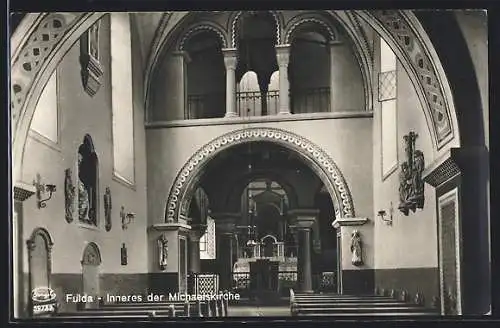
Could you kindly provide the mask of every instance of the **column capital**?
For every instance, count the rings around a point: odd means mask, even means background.
[[[339,227],[346,226],[360,226],[365,224],[370,220],[367,218],[337,218],[332,224],[333,228],[338,229]]]
[[[344,43],[338,40],[332,40],[334,41],[329,41],[328,44],[329,48],[332,48],[338,46],[342,46]]]
[[[224,59],[224,63],[227,70],[235,70],[237,65],[237,49],[235,48],[225,48],[223,49],[222,50]]]
[[[319,213],[319,209],[292,209],[288,211],[288,215],[292,218],[298,221],[310,218],[316,219],[318,217]]]
[[[29,198],[34,194],[36,193],[36,189],[34,185],[21,182],[16,182],[13,189],[14,193],[14,200],[17,201],[24,201]]]
[[[233,234],[235,230],[235,223],[238,218],[239,218],[240,214],[238,213],[212,213],[211,216],[215,219],[216,234]]]
[[[289,62],[290,52],[290,46],[289,44],[285,44],[283,45],[276,45],[275,49],[276,49],[277,58],[278,66],[288,66]]]
[[[422,180],[434,187],[437,187],[464,172],[468,170],[478,171],[478,164],[485,166],[479,171],[488,171],[487,165],[489,162],[489,153],[486,147],[482,146],[477,146],[479,147],[451,148],[442,154],[443,155],[438,158],[427,166],[422,173]]]
[[[191,58],[188,52],[186,51],[180,50],[178,51],[174,51],[172,54],[175,56],[182,57],[186,63],[187,63],[191,62]]]
[[[207,225],[199,224],[194,224],[192,225],[191,226],[191,230],[189,236],[190,240],[194,242],[198,242],[205,232],[206,226]]]

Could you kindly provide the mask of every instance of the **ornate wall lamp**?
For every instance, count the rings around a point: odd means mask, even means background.
[[[126,230],[127,229],[129,224],[131,223],[134,218],[135,220],[135,213],[130,212],[126,213],[123,205],[121,208],[120,215],[122,222],[122,230]]]
[[[386,219],[387,214],[385,210],[382,210],[378,211],[378,215],[385,224],[389,226],[392,226],[393,220],[393,208],[392,201],[390,204],[389,215]]]
[[[46,206],[46,202],[51,199],[52,195],[56,190],[56,186],[53,184],[45,184],[41,183],[41,178],[40,174],[36,174],[36,180],[33,181],[33,185],[35,186],[36,192],[37,202],[37,206],[39,209],[47,207]],[[43,199],[42,198],[46,193],[50,193],[48,197]]]

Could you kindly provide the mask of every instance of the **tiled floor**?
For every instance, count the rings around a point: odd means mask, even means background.
[[[257,306],[230,306],[228,309],[228,317],[240,317],[245,316],[243,317],[266,316],[290,316],[290,306],[261,306],[263,307]]]

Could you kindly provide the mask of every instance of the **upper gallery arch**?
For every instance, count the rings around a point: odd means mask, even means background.
[[[219,40],[222,48],[228,48],[229,43],[226,30],[215,22],[207,21],[203,21],[187,27],[187,32],[181,35],[179,39],[177,44],[176,49],[180,51],[184,51],[187,43],[195,36],[205,32],[211,33],[213,35]]]
[[[236,48],[238,43],[238,39],[240,35],[240,29],[242,24],[246,18],[251,16],[256,15],[266,16],[272,20],[274,25],[275,31],[275,41],[277,45],[282,43],[282,37],[284,22],[283,16],[277,11],[239,11],[231,13],[228,23],[228,30],[230,34],[230,38],[231,42],[230,44],[231,48]]]

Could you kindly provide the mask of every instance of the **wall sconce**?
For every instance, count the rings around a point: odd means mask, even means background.
[[[132,221],[135,217],[135,213],[130,212],[128,213],[125,212],[124,206],[121,207],[120,215],[122,222],[122,230],[126,230],[128,227],[128,226]]]
[[[46,202],[51,199],[52,195],[56,190],[56,186],[52,184],[42,184],[41,182],[41,178],[40,174],[36,174],[36,180],[33,181],[33,185],[34,185],[36,190],[37,204],[38,209],[45,208],[46,206]],[[42,195],[46,194],[44,193],[49,193],[48,197],[44,199],[42,199]]]
[[[378,215],[382,220],[384,222],[389,226],[392,226],[393,220],[393,206],[391,201],[390,206],[389,213],[389,217],[386,218],[387,213],[385,212],[387,211],[383,210],[378,211]]]

